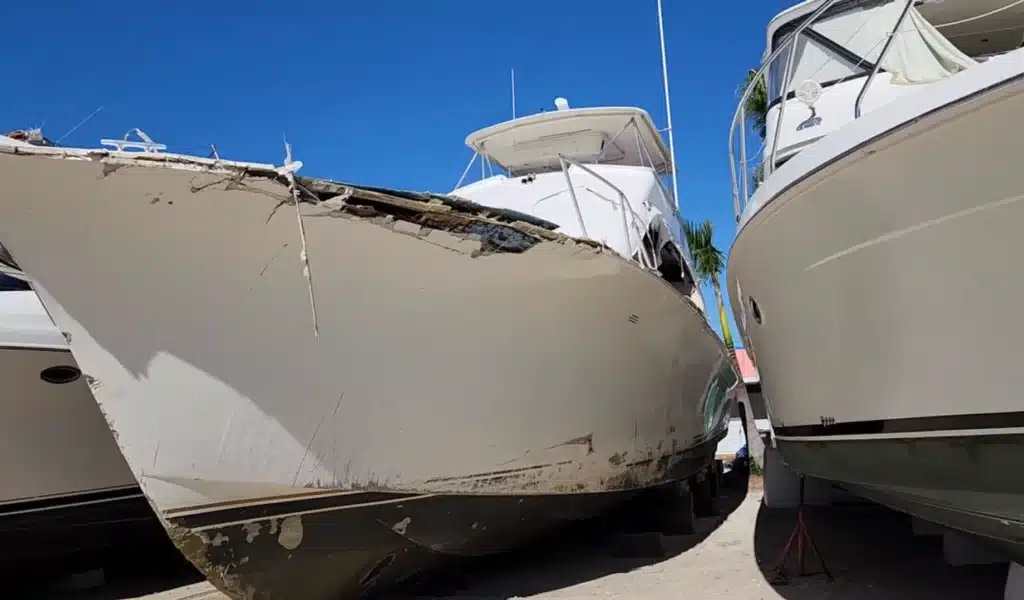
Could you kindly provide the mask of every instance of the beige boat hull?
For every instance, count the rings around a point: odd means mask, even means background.
[[[0,154],[0,175],[7,193],[0,207],[0,240],[34,282],[58,326],[72,334],[72,348],[133,472],[166,521],[261,502],[337,497],[369,490],[423,494],[560,495],[639,489],[687,475],[686,452],[725,433],[726,391],[735,379],[723,346],[693,302],[656,276],[603,249],[551,234],[523,252],[483,251],[480,238],[414,225],[402,213],[341,212],[339,203],[301,204],[305,244],[285,185],[261,176],[39,156]],[[303,251],[309,262],[309,278],[304,277]]]

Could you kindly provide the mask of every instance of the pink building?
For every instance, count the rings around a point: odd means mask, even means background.
[[[746,349],[736,348],[736,357],[743,383],[742,387],[738,388],[736,395],[736,399],[745,403],[752,411],[759,431],[763,434],[770,430],[764,401],[761,392],[761,384],[758,372]],[[719,458],[730,459],[746,442],[738,401],[733,403],[728,435],[718,446],[717,454]]]

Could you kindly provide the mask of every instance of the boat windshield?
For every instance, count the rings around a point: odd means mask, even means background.
[[[880,71],[891,73],[893,84],[929,83],[945,78],[970,66],[974,61],[962,52],[947,39],[912,6],[908,10],[903,0],[846,0],[837,2],[808,27],[801,27],[809,16],[790,21],[780,26],[772,35],[772,51],[786,47],[768,64],[767,77],[769,103],[778,103],[785,89],[789,98],[795,86],[812,79],[825,88],[853,78],[869,75],[881,57]],[[882,50],[905,9],[909,11],[895,35],[899,49],[882,56]],[[793,56],[788,81],[783,81],[787,63]],[[789,52],[790,44],[795,44],[795,52]],[[793,35],[799,30],[799,37],[794,42]]]
[[[832,39],[815,31],[812,26],[804,30],[796,41],[796,47],[788,81],[783,81],[787,62],[790,56],[790,52],[781,52],[769,65],[767,73],[768,95],[770,103],[777,103],[781,98],[784,89],[791,91],[793,87],[792,83],[812,79],[819,82],[824,88],[857,76],[869,73],[873,64]],[[772,50],[790,43],[794,32],[801,23],[796,22],[785,25],[776,35]]]
[[[977,62],[942,34],[939,29],[962,25],[964,21],[942,21],[935,26],[918,11],[915,0],[808,0],[778,15],[768,28],[769,52],[760,69],[752,74],[735,112],[729,135],[730,160],[733,183],[734,210],[738,219],[753,189],[780,164],[779,148],[787,149],[782,161],[815,141],[818,129],[804,134],[801,122],[789,130],[790,139],[780,146],[780,123],[785,123],[786,109],[800,88],[812,104],[822,89],[855,79],[859,81],[830,96],[831,108],[837,111],[849,109],[848,115],[832,123],[859,118],[865,93],[880,72],[885,72],[885,86],[907,86],[938,82],[970,67]],[[762,149],[749,153],[746,129],[749,109],[761,113],[760,124],[756,130],[762,139],[765,156],[757,161],[752,178],[748,156],[756,156]],[[983,23],[973,27],[974,33],[986,31],[995,25]],[[958,17],[955,13],[929,15],[936,19]],[[756,99],[755,92],[760,89],[764,92],[763,101]],[[897,93],[890,89],[885,94],[891,98]],[[807,120],[812,128],[821,121]],[[1015,2],[1009,6],[1024,6],[1024,2]]]

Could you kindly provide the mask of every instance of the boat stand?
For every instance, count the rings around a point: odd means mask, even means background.
[[[798,570],[797,576],[802,577],[812,574],[806,570],[805,549],[805,544],[815,556],[820,564],[823,572],[829,582],[835,580],[809,533],[804,516],[805,496],[805,477],[802,473],[799,477],[799,499],[796,524],[784,548],[781,556],[773,570],[769,582],[773,585],[786,585],[791,581],[786,569],[786,564],[795,547],[797,556]]]

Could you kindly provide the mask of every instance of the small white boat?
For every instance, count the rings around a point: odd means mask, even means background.
[[[0,415],[0,561],[48,559],[63,555],[127,547],[155,541],[162,533],[154,515],[121,454],[60,330],[53,324],[40,301],[25,281],[0,271],[0,381],[5,386]]]
[[[837,2],[814,0],[782,12],[768,25],[767,88],[768,104],[763,181],[752,195],[745,150],[734,153],[736,203],[739,232],[730,254],[728,281],[736,319],[761,375],[775,436],[786,462],[799,471],[842,483],[858,493],[930,520],[985,537],[1024,563],[1024,480],[1017,474],[1024,455],[1024,402],[1018,394],[1018,280],[1014,268],[1023,251],[1024,185],[1017,174],[1024,144],[1024,3],[999,0]],[[742,105],[733,128],[733,148],[743,148]]]
[[[166,153],[154,142],[113,141],[114,149],[1,146],[0,240],[10,253],[9,264],[27,272],[57,324],[71,335],[71,346],[132,470],[179,548],[215,585],[234,598],[336,598],[352,596],[420,571],[442,557],[504,551],[564,520],[589,517],[641,490],[689,477],[707,469],[726,430],[727,393],[737,380],[725,348],[706,320],[673,201],[659,176],[671,170],[670,155],[644,110],[619,108],[566,110],[520,118],[473,134],[468,143],[507,171],[443,195],[370,188],[294,176],[299,164],[290,160],[282,167]]]

